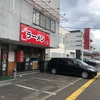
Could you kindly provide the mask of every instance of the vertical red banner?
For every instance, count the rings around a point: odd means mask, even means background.
[[[19,50],[18,52],[17,50],[17,62],[23,62],[24,60],[24,55],[23,50]]]
[[[84,49],[90,49],[90,28],[85,28],[84,31]]]

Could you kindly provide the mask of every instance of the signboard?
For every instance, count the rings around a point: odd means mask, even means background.
[[[15,60],[15,55],[14,51],[9,51],[8,61],[10,62],[14,62]]]
[[[90,49],[90,29],[89,28],[85,28],[84,31],[84,49]]]
[[[50,35],[46,33],[31,27],[24,24],[21,24],[20,27],[21,31],[20,29],[20,41],[25,42],[26,42],[30,43],[44,46],[48,46],[49,48],[50,44]]]

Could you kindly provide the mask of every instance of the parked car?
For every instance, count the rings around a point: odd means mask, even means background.
[[[94,60],[90,59],[83,59],[84,62],[90,65],[95,66],[99,64]]]
[[[77,59],[67,58],[52,58],[48,63],[47,72],[49,72],[53,74],[60,73],[65,73],[69,75],[75,75],[80,76],[85,79],[91,77],[96,76],[97,75],[97,71],[94,67],[89,65],[82,61]]]
[[[90,59],[95,62],[96,62],[97,65],[100,65],[100,61],[96,59]]]

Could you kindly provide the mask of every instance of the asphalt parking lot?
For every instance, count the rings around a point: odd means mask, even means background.
[[[58,95],[58,98],[59,100],[65,100],[65,99],[67,95],[66,94],[70,94],[70,91],[67,91],[67,93],[64,94],[64,92],[62,97],[62,99],[59,99],[61,96],[59,95],[59,92],[63,91],[65,89],[69,88],[69,87],[73,86],[73,84],[75,84],[78,83],[77,87],[75,89],[81,86],[83,84],[88,81],[88,79],[83,79],[79,77],[67,76],[66,75],[52,75],[52,74],[48,74],[48,73],[41,73],[39,71],[32,71],[32,72],[28,72],[28,73],[21,73],[17,75],[17,78],[15,80],[9,81],[8,82],[2,82],[0,83],[0,100],[52,100],[52,99],[50,99],[51,97],[56,96]],[[55,100],[57,100],[56,98]]]
[[[17,80],[10,81],[12,82],[7,82],[5,85],[0,87],[0,100],[8,100],[9,97],[9,100],[45,100],[49,98],[51,96],[55,95],[60,91],[69,86],[74,82],[76,82],[80,80],[82,78],[72,77],[60,75],[54,75],[46,73],[34,72],[25,74],[22,74],[18,75],[16,79]]]

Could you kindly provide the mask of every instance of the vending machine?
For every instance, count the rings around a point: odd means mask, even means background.
[[[30,58],[28,57],[26,58],[25,59],[25,71],[29,71],[30,69],[30,65],[31,67],[30,62]]]

